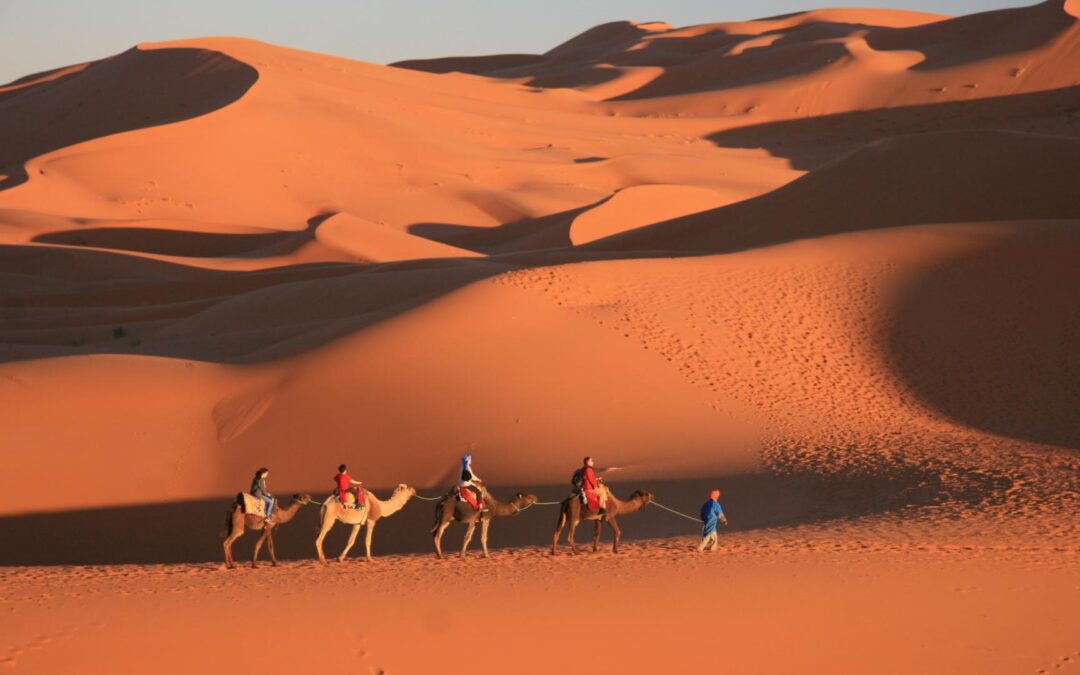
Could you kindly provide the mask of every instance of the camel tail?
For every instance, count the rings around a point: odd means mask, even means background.
[[[435,509],[435,518],[433,526],[431,530],[431,535],[433,536],[436,534],[441,523],[441,519],[442,511],[445,500],[437,502]]]
[[[230,510],[226,513],[224,526],[219,533],[220,538],[224,539],[228,537],[231,533],[232,525],[232,515],[236,508]]]
[[[568,516],[568,509],[564,507],[560,509],[559,521],[558,519],[556,530],[563,528],[566,524]]]

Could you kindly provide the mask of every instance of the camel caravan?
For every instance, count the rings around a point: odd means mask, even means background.
[[[412,487],[400,483],[386,500],[382,500],[349,475],[345,465],[340,465],[334,479],[336,490],[319,504],[307,494],[295,494],[283,508],[267,488],[268,468],[256,470],[249,493],[239,493],[227,513],[222,535],[226,567],[232,569],[237,565],[231,551],[234,542],[248,530],[262,533],[255,544],[251,566],[256,567],[261,548],[266,544],[272,565],[277,566],[273,537],[277,528],[291,521],[304,505],[320,504],[320,524],[315,544],[318,561],[327,563],[322,542],[338,521],[352,528],[348,542],[336,559],[342,563],[355,543],[361,528],[365,527],[365,559],[371,562],[373,534],[378,521],[399,512],[418,492]],[[465,557],[479,523],[482,555],[488,557],[488,530],[494,518],[514,516],[539,502],[537,496],[518,492],[504,503],[491,494],[473,470],[471,454],[462,458],[460,481],[442,497],[421,499],[436,501],[434,525],[431,530],[436,556],[443,559],[442,537],[453,521],[467,526],[460,556]],[[572,479],[573,491],[559,504],[559,515],[554,532],[551,553],[556,556],[561,535],[568,525],[567,539],[574,554],[579,552],[574,538],[577,527],[584,521],[594,521],[593,550],[597,552],[603,523],[607,523],[613,534],[612,552],[617,554],[622,532],[617,522],[618,517],[638,512],[654,500],[652,493],[638,489],[625,501],[616,498],[595,472],[592,457],[587,457]],[[703,538],[698,550],[716,550],[716,524],[728,522],[719,503],[720,490],[714,490],[701,510]]]

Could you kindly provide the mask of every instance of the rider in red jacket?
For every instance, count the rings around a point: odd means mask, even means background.
[[[583,468],[581,474],[581,486],[585,502],[587,508],[592,509],[599,508],[602,512],[606,505],[606,500],[603,493],[597,493],[601,481],[596,477],[594,469],[594,462],[590,455],[583,459]]]
[[[359,487],[363,482],[354,480],[348,475],[346,465],[343,464],[338,467],[338,473],[334,478],[335,483],[339,500],[342,505],[347,505],[346,497],[352,485],[357,486],[357,499],[354,505],[358,508],[364,503],[363,488]]]

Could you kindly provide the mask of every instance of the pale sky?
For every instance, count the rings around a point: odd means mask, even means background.
[[[594,25],[615,20],[664,21],[677,26],[765,17],[822,6],[840,7],[874,5],[869,1],[821,0],[821,6],[803,0],[282,0],[0,0],[0,41],[4,53],[0,62],[0,84],[43,70],[105,57],[122,51],[138,43],[214,35],[245,36],[277,44],[380,63],[412,58],[515,52],[540,53]],[[889,0],[888,7],[957,15],[1027,3],[1015,0]]]

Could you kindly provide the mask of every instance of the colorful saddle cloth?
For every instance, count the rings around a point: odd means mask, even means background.
[[[241,500],[244,513],[248,515],[256,515],[261,517],[265,517],[265,501],[248,493],[240,493]]]
[[[467,487],[459,487],[457,496],[459,500],[467,503],[475,510],[479,511],[483,509],[484,505],[483,497],[478,498],[475,492]]]

